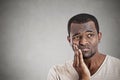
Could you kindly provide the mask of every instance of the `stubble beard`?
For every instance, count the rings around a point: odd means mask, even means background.
[[[85,53],[87,52],[82,52],[83,56],[83,59],[89,59],[93,57],[96,53],[97,52],[91,52]]]

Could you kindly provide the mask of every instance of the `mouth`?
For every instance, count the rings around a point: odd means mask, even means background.
[[[82,52],[87,52],[91,49],[88,47],[80,47],[79,45],[79,50],[80,48]]]
[[[80,50],[83,52],[87,52],[91,49],[87,48],[85,48]]]

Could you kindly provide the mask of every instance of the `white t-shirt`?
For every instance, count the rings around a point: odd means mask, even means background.
[[[90,80],[120,80],[120,60],[114,57],[107,55],[104,61],[100,67],[95,74],[92,75]],[[51,68],[49,72],[47,80],[78,80],[79,78],[79,77],[76,71],[73,67],[72,64],[73,66],[73,61],[69,61],[64,64],[62,65],[56,65]]]

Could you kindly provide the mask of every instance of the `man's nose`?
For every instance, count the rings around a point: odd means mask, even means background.
[[[83,46],[87,44],[88,43],[86,38],[85,37],[81,37],[81,39],[79,41],[79,45]]]

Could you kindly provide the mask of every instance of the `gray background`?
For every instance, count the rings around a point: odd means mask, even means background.
[[[76,14],[81,13],[89,13],[95,15],[99,21],[100,29],[103,34],[102,40],[99,47],[101,52],[105,54],[107,54],[120,58],[120,47],[119,49],[120,41],[119,42],[120,36],[119,32],[120,28],[120,0],[0,0],[0,80],[46,80],[47,75],[50,67],[55,64],[60,64],[65,62],[66,60],[73,59],[73,53],[72,49],[67,41],[67,23],[70,17],[71,17]]]

